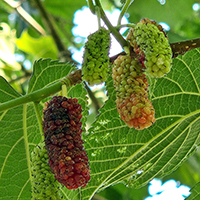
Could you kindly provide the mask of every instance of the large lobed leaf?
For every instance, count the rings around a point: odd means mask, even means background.
[[[35,61],[34,65],[33,74],[30,80],[29,84],[28,93],[30,93],[40,89],[48,86],[54,83],[64,77],[70,72],[74,69],[75,69],[73,65],[69,63],[62,63],[58,61],[51,61],[51,59],[44,59],[46,60],[41,59],[37,61]]]
[[[151,82],[151,99],[156,111],[156,123],[150,128],[140,131],[129,128],[120,119],[115,106],[115,94],[112,79],[107,82],[107,89],[109,98],[104,107],[100,109],[101,114],[97,118],[93,125],[89,130],[89,134],[85,138],[85,148],[89,156],[91,172],[91,181],[85,188],[72,191],[63,188],[63,195],[65,199],[91,199],[95,193],[111,185],[122,182],[135,188],[141,187],[146,184],[155,177],[162,177],[176,169],[190,154],[194,152],[199,143],[200,117],[200,66],[199,59],[200,53],[199,49],[195,49],[173,60],[174,65],[170,73],[163,78]],[[37,119],[34,108],[32,104],[26,104],[0,113],[0,146],[2,150],[0,158],[0,199],[7,199],[13,197],[13,199],[25,199],[30,198],[30,158],[29,154],[34,146],[41,140]],[[64,67],[61,63],[61,72],[57,73],[61,75],[46,76],[51,72],[57,72],[59,63],[55,62],[55,67],[53,62],[46,60],[35,62],[35,70],[29,85],[29,93],[39,89],[58,80],[64,76]],[[82,84],[69,88],[68,96],[77,97],[85,110],[83,122],[84,126],[87,115],[85,91]],[[4,98],[8,99],[17,98],[17,94],[4,80],[0,79],[1,83],[4,83],[2,95],[0,97],[0,103]]]
[[[0,200],[15,199],[26,200],[31,198],[30,169],[30,154],[35,146],[42,140],[42,134],[39,128],[39,122],[36,114],[34,105],[30,103],[1,112],[0,113],[0,150],[1,148],[0,157]],[[74,66],[68,63],[60,63],[56,61],[53,62],[49,60],[40,60],[35,62],[34,67],[34,71],[30,81],[28,93],[35,91],[47,86],[64,77],[74,69]],[[86,106],[87,102],[86,93],[83,84],[79,84],[70,88],[68,92],[69,97],[77,98],[83,109],[84,116],[87,116],[88,110]],[[1,76],[0,79],[0,102],[2,103],[22,96],[14,90]],[[76,192],[78,200],[80,195],[78,191],[72,192],[63,188],[63,196],[67,199],[75,198]],[[41,102],[39,106],[41,115],[42,114],[43,102]],[[86,118],[82,119],[84,129],[85,126]]]
[[[153,82],[152,89],[152,102],[156,111],[156,123],[150,128],[140,131],[129,128],[121,121],[115,107],[115,94],[112,81],[111,79],[107,84],[109,99],[101,110],[101,113],[92,127],[86,140],[86,149],[89,157],[91,170],[91,181],[86,188],[82,189],[83,199],[90,199],[94,193],[116,183],[121,182],[133,187],[138,188],[146,184],[155,177],[162,177],[174,171],[188,156],[194,152],[199,144],[200,122],[200,65],[199,61],[200,51],[196,49],[174,59],[174,64],[170,73],[166,76]]]

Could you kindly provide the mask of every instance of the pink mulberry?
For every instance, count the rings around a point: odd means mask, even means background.
[[[127,56],[120,56],[114,61],[114,65],[112,69],[112,76],[114,84],[116,91],[116,98],[117,110],[121,118],[129,127],[133,127],[140,130],[148,127],[152,125],[155,121],[155,111],[151,103],[148,98],[147,87],[148,89],[148,84],[147,79],[143,71],[143,67],[141,63],[137,60],[130,57],[131,56],[125,55]]]

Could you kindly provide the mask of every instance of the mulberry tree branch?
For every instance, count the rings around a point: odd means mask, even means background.
[[[40,12],[44,19],[53,38],[60,53],[60,55],[64,54],[65,60],[65,61],[69,61],[74,62],[74,61],[71,57],[71,52],[65,48],[65,46],[62,41],[59,35],[59,33],[58,33],[54,24],[54,21],[51,15],[49,15],[49,14],[46,10],[43,4],[40,0],[35,0],[35,2]]]
[[[179,56],[177,55],[182,55],[186,53],[186,52],[196,48],[200,47],[200,38],[196,38],[198,39],[189,40],[175,43],[172,43],[170,44],[172,49],[173,54],[173,58]]]
[[[200,38],[196,38],[198,39],[189,40],[180,42],[172,43],[170,45],[172,49],[173,55],[172,57],[174,58],[178,56],[178,55],[182,55],[191,50],[196,48],[200,47]],[[111,57],[110,58],[110,62],[113,63],[116,58],[120,55],[125,55],[126,53],[124,52],[122,52],[118,54]],[[134,51],[133,54],[134,56]]]
[[[8,101],[4,103],[0,104],[0,111],[7,110],[18,106],[26,103],[33,102],[38,102],[47,97],[61,90],[63,84],[67,85],[65,86],[67,87],[71,87],[71,86],[81,82],[81,70],[78,70],[71,73],[64,78],[57,82],[48,86],[49,87],[42,88],[38,90],[28,94],[12,100]]]
[[[104,11],[99,0],[95,0],[96,6],[98,6],[100,10],[101,13],[101,17],[102,19],[105,23],[113,35],[117,40],[123,48],[128,46],[128,43],[117,30],[116,28],[112,26],[112,25],[106,16]]]

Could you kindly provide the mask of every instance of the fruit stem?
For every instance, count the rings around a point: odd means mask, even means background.
[[[119,30],[124,27],[128,27],[133,28],[135,27],[135,24],[131,23],[127,24],[123,24],[115,26],[116,29]]]
[[[42,137],[42,142],[44,139],[44,137],[42,123],[42,118],[40,112],[40,110],[38,106],[38,102],[33,102],[35,111],[36,113],[37,118],[40,132]]]
[[[95,7],[93,3],[93,0],[89,0],[87,1],[88,5],[88,6],[90,10],[94,15],[95,13]]]
[[[97,16],[98,26],[99,30],[101,27],[101,15],[100,10],[98,6],[95,7],[95,12]]]
[[[126,2],[123,6],[120,13],[120,16],[119,16],[117,25],[121,25],[121,20],[124,15],[129,7],[133,2],[135,0],[126,0]]]
[[[114,28],[106,16],[104,11],[99,0],[95,0],[96,6],[98,6],[100,10],[101,16],[101,17],[111,32],[116,39],[120,44],[122,47],[122,48],[129,45],[128,44],[128,43],[117,30],[118,29]]]
[[[62,96],[67,97],[67,88],[65,84],[63,84],[62,87]]]

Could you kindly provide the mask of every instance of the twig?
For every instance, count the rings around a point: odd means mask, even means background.
[[[1,111],[13,108],[20,105],[31,102],[38,102],[47,97],[61,90],[62,85],[66,83],[66,87],[71,87],[71,86],[81,82],[81,70],[77,70],[77,71],[71,73],[66,77],[57,82],[50,85],[48,87],[42,88],[38,90],[23,96],[21,96],[17,98],[0,104],[0,111]]]
[[[123,6],[120,13],[120,16],[119,16],[117,25],[120,25],[121,23],[122,18],[131,4],[132,4],[134,0],[126,0],[126,2]]]
[[[186,52],[196,48],[200,47],[200,38],[196,38],[198,39],[189,40],[175,43],[172,43],[170,44],[172,49],[173,54],[173,58],[177,57],[178,55],[182,55],[186,53]]]
[[[25,21],[38,32],[38,33],[42,35],[46,35],[46,31],[40,26],[41,25],[37,23],[25,10],[21,7],[21,3],[19,2],[18,2],[11,0],[3,0],[5,3],[11,7],[16,10],[16,11],[23,20]]]
[[[128,44],[128,43],[116,29],[117,28],[114,28],[106,16],[104,11],[99,0],[95,0],[96,6],[98,6],[100,10],[101,14],[101,17],[109,29],[111,31],[113,35],[117,40],[123,48],[129,45]]]
[[[87,0],[88,6],[90,10],[94,15],[95,13],[95,7],[93,3],[93,0]]]
[[[97,99],[94,95],[94,94],[88,86],[84,80],[83,84],[84,82],[85,88],[91,100],[94,105],[96,111],[98,114],[98,110],[100,109],[100,107],[99,103]]]
[[[58,33],[57,33],[56,29],[53,25],[52,18],[47,12],[42,3],[40,0],[35,0],[36,3],[38,8],[46,23],[50,31],[50,32],[56,43],[58,50],[62,52],[63,51],[65,51],[65,47],[62,42],[60,38]]]
[[[27,73],[14,79],[9,81],[9,84],[11,84],[24,78],[26,78],[30,77],[32,73]]]
[[[43,4],[40,0],[35,0],[36,3],[39,10],[45,21],[52,36],[53,37],[58,49],[60,53],[60,56],[64,55],[65,57],[65,61],[69,61],[74,62],[74,61],[71,57],[71,52],[65,48],[65,46],[62,41],[54,25],[53,18],[48,13],[45,8]]]

